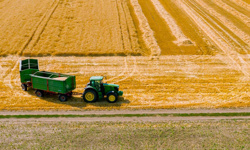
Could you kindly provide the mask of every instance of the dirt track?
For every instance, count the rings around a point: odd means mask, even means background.
[[[238,108],[236,109],[161,109],[137,110],[108,110],[98,111],[94,110],[88,111],[84,110],[86,111],[0,111],[0,115],[60,115],[70,115],[68,114],[77,115],[93,115],[91,114],[100,115],[107,115],[126,114],[168,114],[187,113],[237,113],[250,112],[250,108]]]
[[[236,117],[90,117],[72,118],[40,118],[18,119],[14,118],[8,119],[1,119],[0,121],[22,122],[35,122],[39,121],[44,122],[65,122],[63,121],[70,122],[95,122],[99,121],[104,122],[159,122],[176,121],[180,121],[184,120],[191,121],[213,120],[219,120],[238,119],[250,119],[250,116],[238,116]]]
[[[214,120],[237,119],[250,119],[250,116],[229,116],[231,117],[224,116],[220,116],[216,117],[212,116],[205,117],[207,116],[199,116],[183,117],[165,116],[167,117],[157,116],[155,117],[76,117],[68,118],[70,117],[65,118],[61,117],[57,118],[23,118],[19,119],[15,118],[5,119],[0,119],[0,121],[6,121],[23,122],[30,121],[28,122],[39,121],[44,121],[49,122],[54,121],[58,122],[63,121],[72,122],[70,121],[89,122],[103,121],[106,122],[157,122],[176,121],[187,120],[191,121],[208,120]],[[91,114],[99,115],[103,114],[107,115],[126,114],[164,114],[187,113],[235,113],[250,112],[250,108],[244,108],[242,109],[195,109],[191,110],[185,109],[177,109],[167,110],[162,109],[156,110],[120,110],[98,111],[4,111],[0,112],[1,115],[59,115],[57,114],[64,115],[93,115]]]

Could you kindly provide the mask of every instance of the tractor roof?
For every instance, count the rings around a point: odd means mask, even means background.
[[[93,76],[89,79],[92,80],[96,80],[94,81],[99,80],[103,80],[103,76]]]

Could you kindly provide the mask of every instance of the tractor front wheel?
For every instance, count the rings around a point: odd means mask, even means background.
[[[62,102],[66,102],[67,100],[67,96],[63,94],[60,94],[59,96],[59,100]]]
[[[115,103],[118,99],[118,98],[117,94],[113,93],[111,93],[107,95],[107,101],[110,103]]]
[[[92,103],[97,101],[97,96],[98,96],[96,92],[94,90],[90,89],[89,90],[85,90],[85,92],[83,94],[83,100],[87,103]]]
[[[40,90],[36,90],[36,92],[35,92],[38,97],[43,97],[44,96],[44,92]]]
[[[27,91],[27,85],[26,84],[22,84],[21,87],[23,91]]]

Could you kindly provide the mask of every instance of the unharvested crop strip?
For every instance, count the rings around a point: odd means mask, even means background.
[[[175,41],[176,44],[180,46],[180,45],[191,44],[192,44],[191,40],[187,38],[177,24],[173,17],[169,14],[158,0],[151,0],[154,6],[158,12],[159,14],[165,21],[169,27],[173,35],[176,37],[177,41]]]
[[[250,18],[238,11],[225,3],[221,0],[212,0],[213,2],[224,9],[228,12],[237,17],[241,19],[242,22],[246,24],[246,25],[250,27]]]
[[[131,3],[134,9],[134,11],[139,21],[139,26],[143,34],[143,40],[144,40],[146,45],[150,50],[151,52],[151,56],[159,56],[161,54],[161,50],[154,36],[154,32],[153,31],[150,27],[147,19],[144,14],[143,15],[142,9],[138,1],[139,0],[130,0]]]
[[[122,37],[123,45],[125,52],[129,53],[134,52],[136,53],[136,51],[133,51],[137,49],[135,48],[134,50],[133,47],[136,47],[131,45],[135,45],[131,40],[131,33],[130,33],[131,31],[130,26],[133,26],[133,22],[131,20],[130,22],[127,16],[128,16],[128,15],[126,11],[128,11],[130,10],[123,8],[126,7],[126,4],[124,4],[124,0],[117,0],[117,6],[118,16],[120,21],[120,25],[121,33]]]
[[[36,27],[27,41],[24,45],[19,54],[20,55],[22,55],[24,51],[28,48],[29,51],[32,51],[33,47],[36,45],[39,40],[41,35],[45,29],[52,15],[55,11],[59,4],[60,0],[54,0],[54,2],[53,2],[50,10],[48,10],[48,12],[44,14],[44,15],[38,23]]]
[[[140,51],[139,45],[138,42],[138,36],[136,32],[135,26],[131,17],[129,16],[131,16],[128,6],[127,1],[123,0],[122,1],[122,6],[123,10],[125,13],[125,15],[127,23],[127,27],[129,35],[129,39],[131,44],[131,48],[135,53],[136,51],[136,53]]]
[[[247,44],[248,44],[249,47],[250,45],[250,36],[238,28],[229,20],[228,19],[217,12],[203,1],[204,0],[194,0],[199,4],[212,15],[219,19],[224,25],[232,31],[233,31],[235,35],[236,35],[240,38]]]
[[[244,75],[249,77],[249,75],[248,71],[241,66],[242,60],[239,56],[239,54],[231,49],[231,46],[224,41],[223,36],[219,35],[219,33],[211,26],[209,26],[209,23],[205,21],[206,20],[202,17],[189,6],[186,4],[181,0],[176,0],[178,1],[173,0],[177,5],[178,6],[184,10],[193,20],[204,33],[214,41],[222,51],[227,55],[230,60],[230,62],[226,62],[228,63],[232,62],[234,65],[235,69],[236,69],[242,72]]]

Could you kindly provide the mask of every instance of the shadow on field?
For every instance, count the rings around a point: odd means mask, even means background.
[[[78,96],[73,95],[72,97],[68,98],[68,101],[64,102],[60,102],[58,96],[59,95],[55,95],[47,93],[43,97],[39,98],[42,100],[53,103],[60,104],[68,105],[73,107],[80,108],[80,109],[88,106],[93,107],[91,106],[98,108],[96,109],[100,108],[117,107],[119,107],[124,104],[129,104],[130,102],[129,100],[124,98],[125,97],[119,97],[117,102],[115,103],[110,103],[105,99],[107,98],[99,99],[97,102],[93,103],[88,103],[84,102],[83,97],[82,99],[81,95],[76,95]],[[28,93],[33,96],[36,96],[35,92],[36,91],[32,89],[28,89]]]

